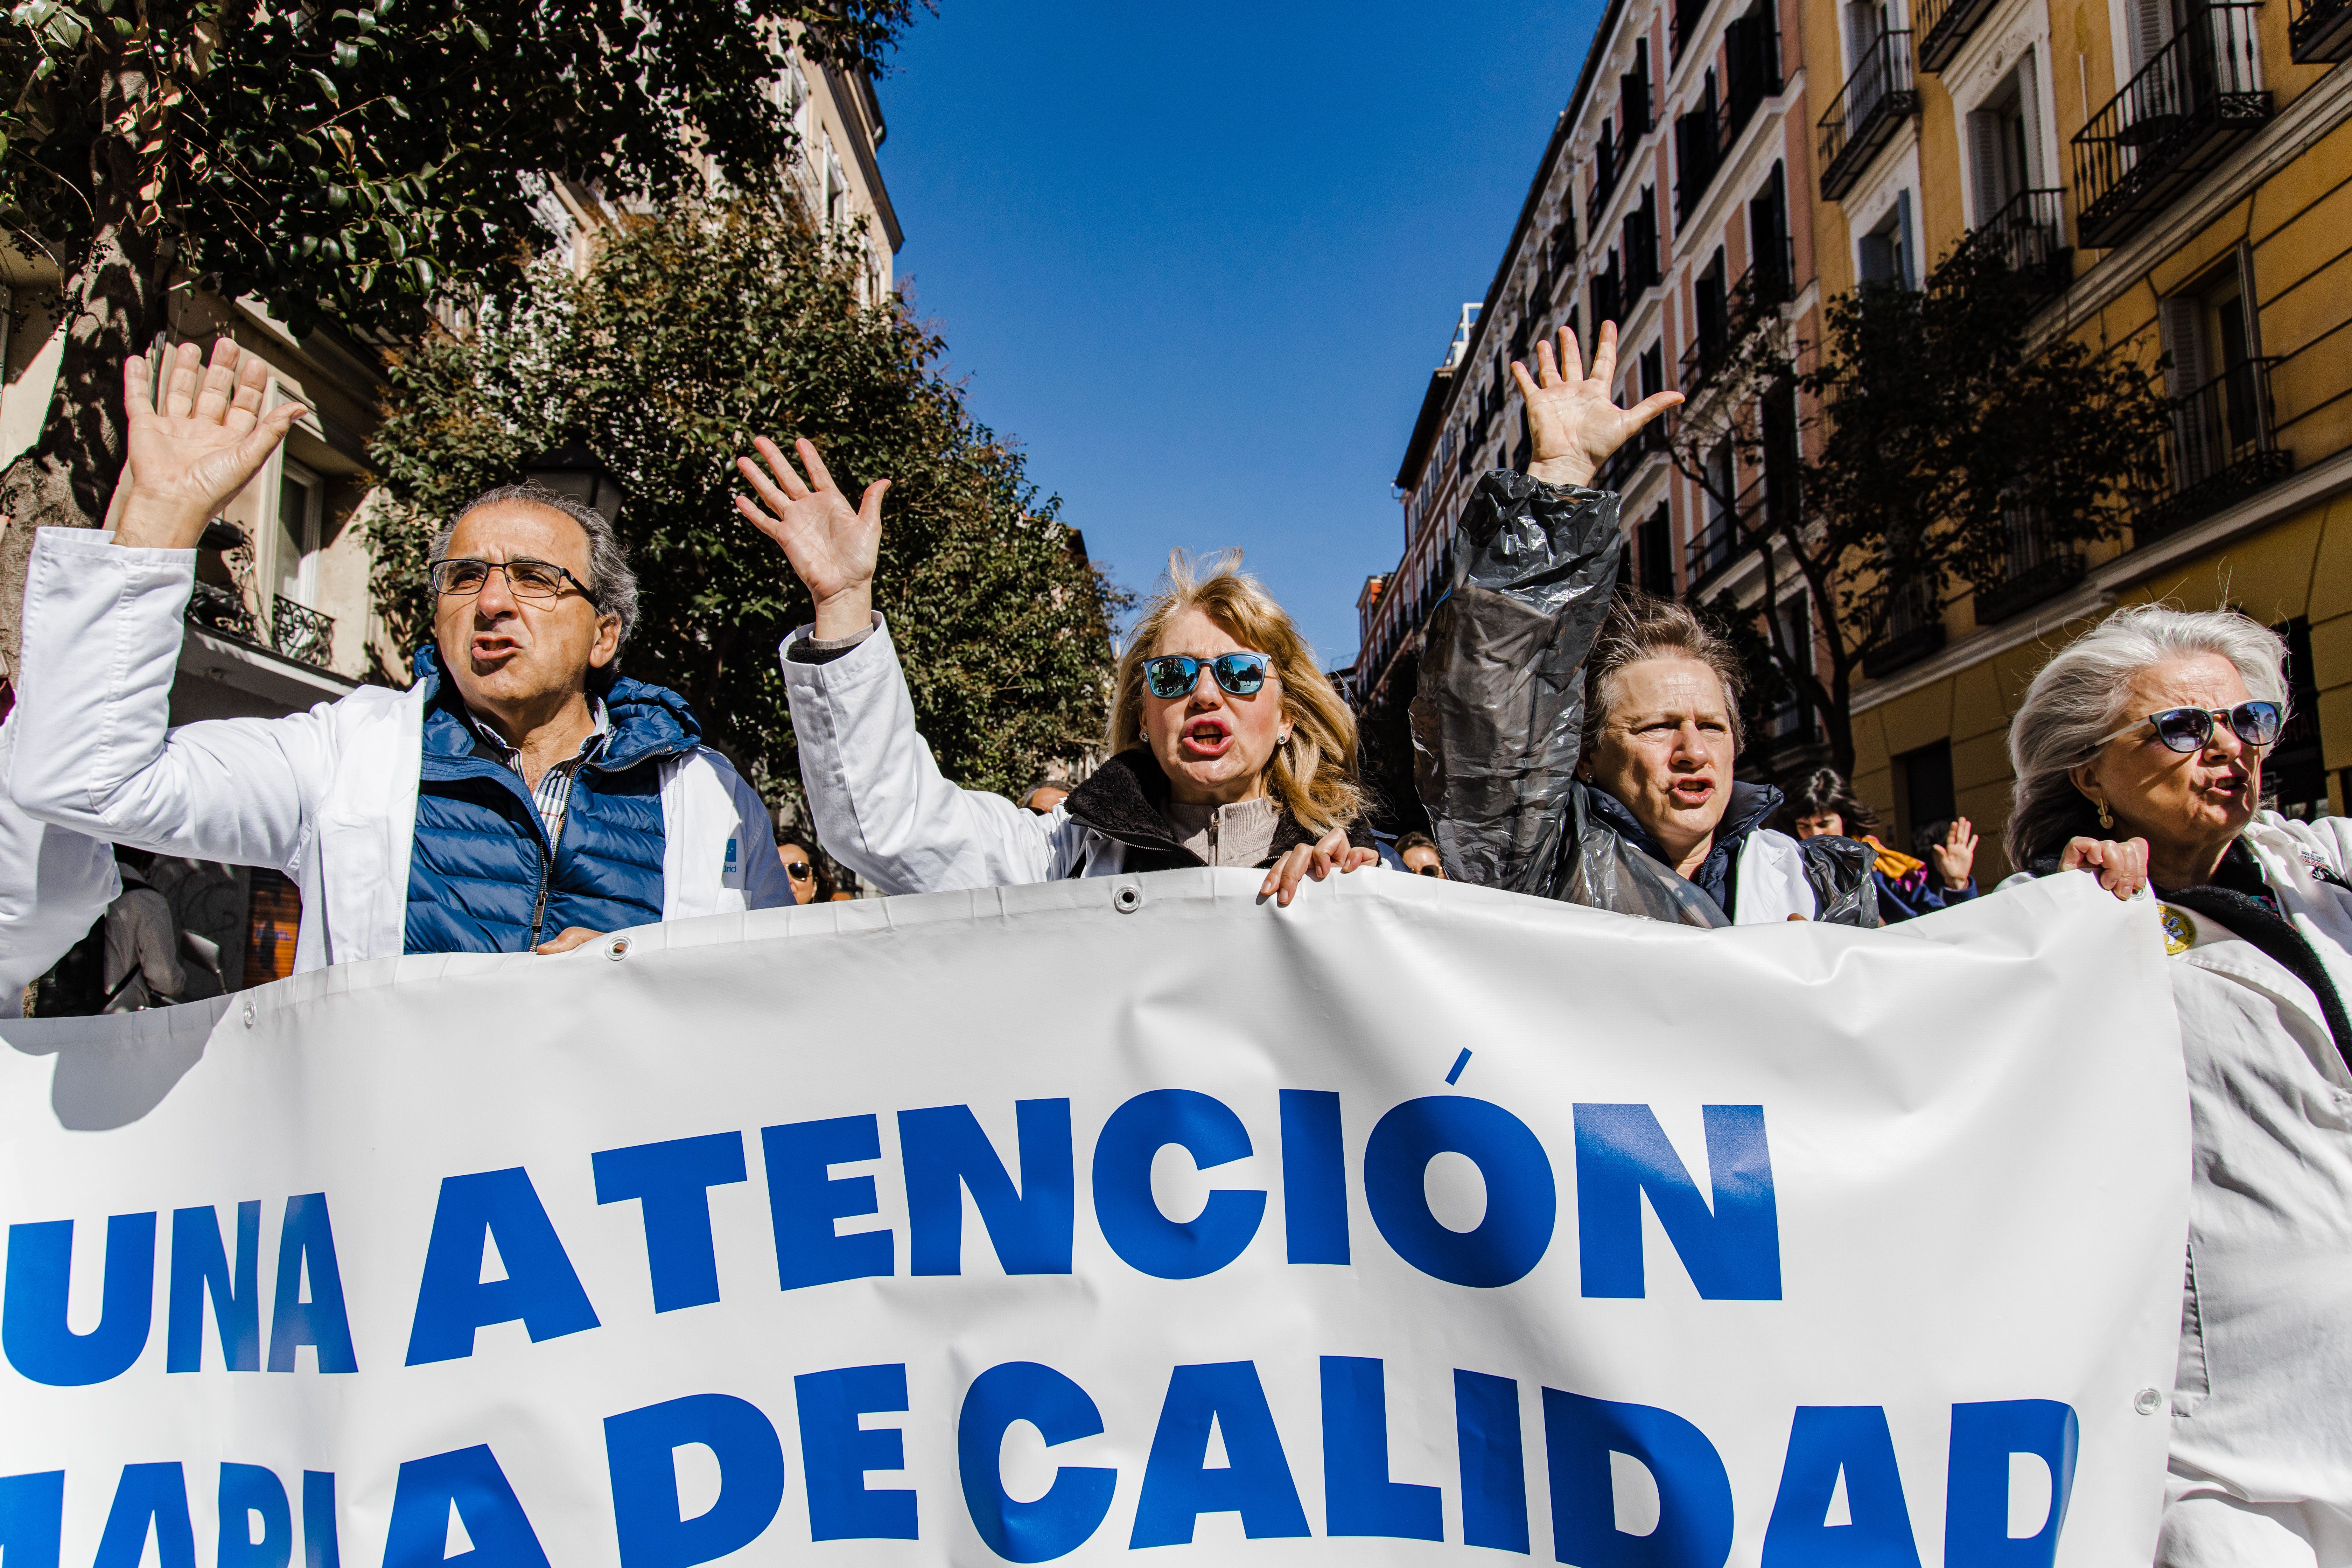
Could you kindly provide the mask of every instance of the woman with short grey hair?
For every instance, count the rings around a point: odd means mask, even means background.
[[[2035,875],[2091,858],[2141,858],[2158,898],[2190,1093],[2194,1163],[2183,1322],[2159,1568],[2305,1568],[2352,1562],[2352,1032],[2342,998],[2352,987],[2352,824],[2338,816],[2301,823],[2261,808],[2263,763],[2289,714],[2284,645],[2276,634],[2235,611],[2192,613],[2146,605],[2119,611],[2053,658],[2033,681],[2010,731],[2015,788],[2007,840],[2011,861]]]

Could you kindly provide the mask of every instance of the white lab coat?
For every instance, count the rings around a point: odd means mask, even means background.
[[[1735,924],[1780,923],[1796,915],[1810,920],[1819,918],[1819,900],[1805,873],[1798,840],[1776,830],[1759,827],[1751,833],[1741,847],[1736,868]]]
[[[43,823],[22,811],[0,790],[0,1018],[21,1016],[23,988],[47,971],[96,922],[121,890],[111,844]],[[5,774],[18,730],[14,713],[0,728],[0,777]]]
[[[276,868],[296,882],[302,900],[296,972],[402,952],[422,752],[424,691],[368,687],[287,718],[207,721],[167,730],[168,701],[194,577],[194,552],[121,548],[95,530],[42,529],[28,570],[16,751],[5,783],[18,806],[49,823],[163,854]],[[726,760],[705,747],[662,763],[660,791],[666,826],[664,920],[792,904],[765,805]]]
[[[849,651],[821,664],[785,658],[793,643],[812,635],[803,626],[779,645],[803,777],[817,837],[828,853],[886,894],[973,889],[1085,876],[1112,876],[1123,869],[1126,846],[1072,819],[1064,805],[1041,817],[1001,795],[961,788],[944,777],[917,727],[911,699],[884,617],[876,614],[873,632]]]
[[[2166,906],[2170,963],[2190,1094],[2194,1164],[2183,1334],[2174,1401],[2169,1485],[2158,1568],[2340,1568],[2352,1563],[2352,1079],[2311,988],[2253,945],[2189,910]],[[2348,1006],[2352,1005],[2352,892],[2318,876],[2352,872],[2352,823],[2338,817],[2305,825],[2263,812],[2243,836],[2284,912],[2319,956]]]

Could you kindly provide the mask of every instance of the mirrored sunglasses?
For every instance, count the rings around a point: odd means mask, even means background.
[[[1206,660],[1183,655],[1160,656],[1145,659],[1142,666],[1147,687],[1154,696],[1166,700],[1185,697],[1194,690],[1201,669],[1206,665],[1219,689],[1236,696],[1255,695],[1265,687],[1269,661],[1267,655],[1234,651]]]
[[[2142,723],[2153,726],[2158,739],[2171,751],[2186,754],[2201,751],[2211,741],[2217,718],[2227,721],[2234,734],[2248,747],[2267,747],[2276,742],[2284,718],[2280,705],[2266,701],[2249,701],[2229,709],[2177,708],[2155,712],[2106,738],[2108,742],[2137,731]]]

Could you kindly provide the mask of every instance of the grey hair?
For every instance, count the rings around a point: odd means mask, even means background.
[[[2071,837],[2097,835],[2095,810],[2069,776],[2073,770],[2093,761],[2106,741],[2137,716],[2128,710],[2132,677],[2150,666],[2207,655],[2220,656],[2234,666],[2255,700],[2278,703],[2284,716],[2288,703],[2284,641],[2272,630],[2236,610],[2187,612],[2153,605],[2121,608],[2050,659],[2033,679],[2010,728],[2009,752],[2015,782],[2003,845],[2012,866],[2022,869],[2061,849]]]
[[[626,643],[637,617],[637,582],[624,546],[612,522],[597,509],[576,499],[537,484],[520,483],[498,487],[473,497],[433,538],[429,559],[437,562],[445,557],[457,525],[472,511],[497,503],[525,502],[560,511],[579,523],[591,546],[588,587],[593,605],[602,614],[615,616],[620,624],[616,654]]]

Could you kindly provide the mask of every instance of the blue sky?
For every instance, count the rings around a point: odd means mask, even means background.
[[[880,162],[907,237],[897,263],[916,312],[940,331],[975,416],[1025,447],[1032,476],[1084,532],[1091,553],[1130,589],[1149,589],[1171,548],[1239,547],[1300,621],[1328,665],[1351,658],[1361,579],[1397,563],[1402,525],[1390,486],[1422,396],[1462,301],[1482,298],[1599,15],[1598,1],[1354,5],[1057,4],[1048,0],[940,0],[940,14],[917,23],[879,89],[889,132]]]

